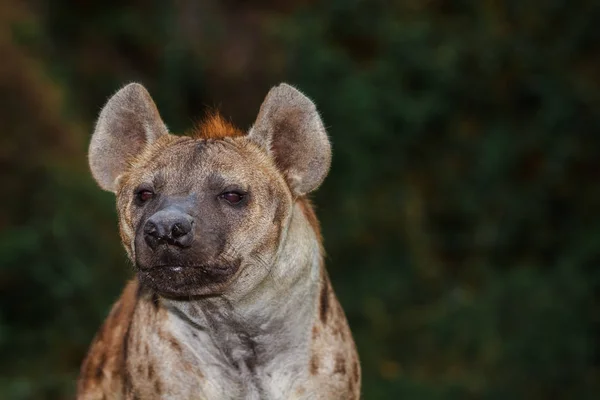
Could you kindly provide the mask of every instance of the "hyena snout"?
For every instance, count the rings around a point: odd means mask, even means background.
[[[168,208],[157,212],[148,219],[144,226],[144,237],[145,241],[152,250],[156,250],[160,245],[173,246],[181,248],[186,248],[192,245],[194,237],[194,232],[193,227],[194,221],[192,217],[179,209],[173,208]]]

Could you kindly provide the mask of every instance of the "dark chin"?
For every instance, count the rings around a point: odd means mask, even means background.
[[[193,296],[216,295],[222,293],[239,269],[241,263],[238,261],[227,265],[205,266],[191,266],[163,265],[147,267],[139,266],[137,273],[141,284],[151,288],[160,294],[167,297],[184,297],[188,298]]]

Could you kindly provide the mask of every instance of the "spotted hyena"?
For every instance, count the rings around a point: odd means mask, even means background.
[[[148,93],[139,83],[126,85],[108,101],[101,113],[90,144],[89,161],[94,178],[103,189],[116,193],[121,240],[136,269],[136,278],[128,283],[94,340],[81,369],[77,399],[358,399],[360,394],[361,371],[355,345],[344,314],[325,271],[319,224],[306,195],[320,186],[330,167],[331,149],[323,124],[313,102],[293,87],[283,83],[269,91],[252,128],[246,134],[214,114],[187,136],[170,135]]]

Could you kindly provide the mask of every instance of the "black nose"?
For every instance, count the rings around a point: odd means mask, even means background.
[[[151,216],[144,225],[144,237],[146,242],[153,250],[162,244],[170,245],[185,248],[191,246],[193,239],[193,232],[192,228],[193,220],[191,216],[176,209],[166,209],[158,212]]]

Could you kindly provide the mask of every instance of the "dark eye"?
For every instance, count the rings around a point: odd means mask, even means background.
[[[143,189],[136,192],[136,200],[139,204],[143,204],[150,200],[154,197],[154,193],[151,190]]]
[[[244,197],[244,194],[237,192],[232,191],[230,192],[226,192],[221,194],[220,197],[227,201],[229,203],[233,205],[240,203]]]

